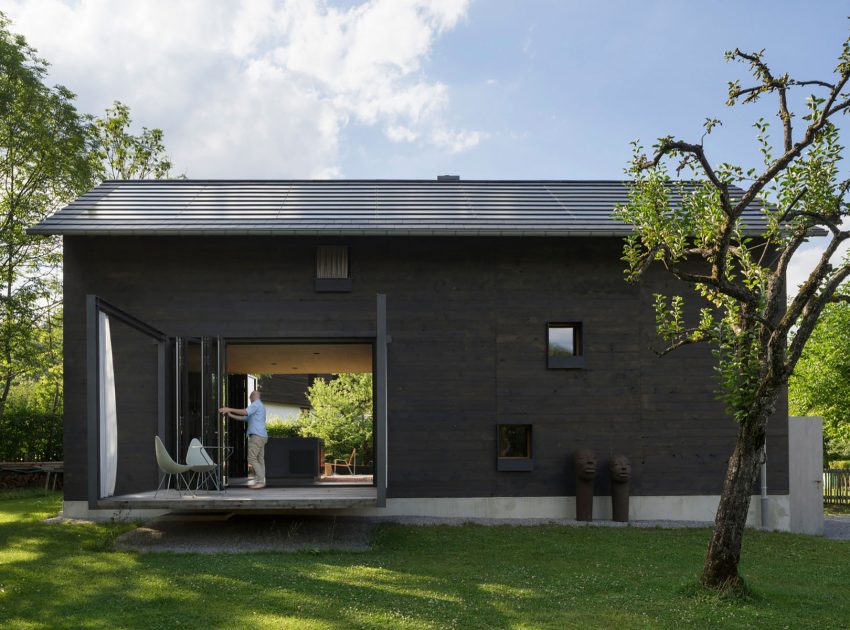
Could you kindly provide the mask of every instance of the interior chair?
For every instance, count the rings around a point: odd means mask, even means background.
[[[199,439],[193,438],[191,441],[186,454],[186,465],[190,467],[191,472],[197,475],[195,489],[200,491],[202,484],[209,482],[218,491],[220,491],[217,470],[218,466],[204,448]]]
[[[347,459],[335,459],[331,466],[335,475],[337,471],[337,467],[342,467],[348,470],[349,474],[354,475],[356,470],[356,447]]]
[[[163,483],[168,480],[166,491],[170,490],[171,478],[174,477],[176,481],[176,490],[182,497],[182,491],[180,487],[181,480],[185,486],[185,489],[191,491],[190,486],[184,475],[191,470],[191,467],[185,464],[179,464],[172,459],[158,435],[155,435],[155,450],[157,463],[160,469],[164,474],[155,493],[155,498],[162,487]]]

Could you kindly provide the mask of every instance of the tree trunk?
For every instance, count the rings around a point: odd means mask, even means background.
[[[734,452],[729,462],[713,531],[706,556],[701,582],[707,587],[720,588],[739,585],[738,566],[741,551],[742,539],[753,488],[759,471],[762,449],[764,444],[767,413],[761,413],[758,417],[748,418],[740,425]]]
[[[10,391],[13,378],[13,375],[10,373],[5,376],[3,380],[2,388],[0,388],[0,416],[4,415],[6,404]]]

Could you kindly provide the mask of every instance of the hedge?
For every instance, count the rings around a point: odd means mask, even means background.
[[[61,414],[54,414],[18,407],[8,407],[0,419],[0,461],[61,461],[63,457],[63,420]]]

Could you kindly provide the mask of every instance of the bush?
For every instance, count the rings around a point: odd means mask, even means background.
[[[828,463],[827,468],[830,469],[837,469],[846,470],[850,469],[850,460],[833,460]]]
[[[322,438],[324,445],[324,453],[327,460],[348,458],[353,448],[357,448],[357,465],[367,465],[372,457],[372,443],[373,433],[372,404],[373,386],[371,373],[342,373],[329,380],[319,379],[315,381],[308,391],[308,398],[311,404],[311,409],[302,415],[299,421],[302,435]]]
[[[301,434],[301,429],[297,422],[283,420],[277,417],[274,417],[266,423],[266,429],[269,437],[299,437]]]
[[[61,414],[54,414],[30,409],[16,405],[8,405],[0,421],[0,461],[61,461],[63,457],[63,419]]]

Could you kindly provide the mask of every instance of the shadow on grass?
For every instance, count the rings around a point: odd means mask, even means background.
[[[706,530],[660,530],[542,527],[410,527],[386,524],[377,527],[371,551],[227,554],[142,554],[104,551],[122,526],[42,523],[38,517],[52,498],[41,497],[0,503],[0,606],[0,617],[19,625],[58,627],[225,627],[229,626],[331,628],[441,628],[714,626],[723,625],[802,625],[839,626],[850,614],[848,600],[839,596],[850,575],[833,542],[762,533],[744,539],[764,563],[747,565],[758,591],[741,598],[720,597],[681,580],[700,567],[707,538]]]

